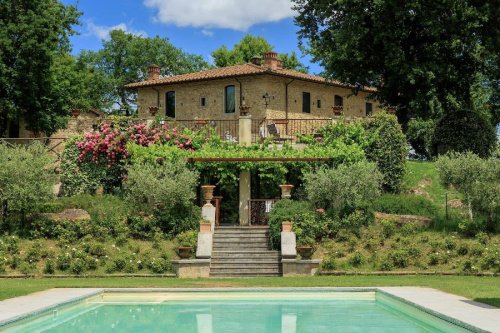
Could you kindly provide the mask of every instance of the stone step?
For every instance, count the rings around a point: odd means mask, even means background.
[[[210,272],[210,277],[215,277],[213,278],[220,277],[230,278],[233,277],[279,277],[283,274],[281,272],[275,273],[238,273],[218,272]]]
[[[252,232],[242,231],[244,232],[236,231],[231,231],[225,232],[215,231],[214,234],[215,237],[268,237],[268,232]]]
[[[242,251],[233,251],[225,250],[218,251],[216,250],[212,252],[212,259],[228,258],[235,259],[276,259],[276,260],[280,259],[280,253],[277,251],[264,250]]]
[[[279,270],[280,268],[280,264],[276,263],[270,263],[266,264],[262,263],[256,264],[246,264],[236,263],[232,264],[226,263],[221,264],[219,263],[211,263],[210,269],[212,270],[216,270],[241,269],[255,270],[264,269],[274,269]]]
[[[247,239],[267,239],[268,235],[267,234],[263,234],[257,233],[259,234],[253,233],[231,233],[225,234],[215,233],[213,236],[214,239],[224,239],[228,238]]]
[[[262,244],[267,245],[269,240],[265,239],[250,240],[246,239],[244,240],[230,239],[219,239],[213,241],[213,244],[220,244],[220,245],[224,244],[228,245],[231,244],[235,246],[236,247],[243,248],[250,245],[259,245],[257,246],[264,245]]]
[[[280,263],[280,258],[278,257],[246,258],[223,257],[219,257],[221,258],[212,258],[211,263],[214,264],[220,264],[224,263],[231,264],[273,264]]]
[[[221,275],[230,275],[235,274],[233,275],[240,274],[248,275],[271,274],[279,274],[281,273],[281,269],[277,267],[273,268],[211,268],[210,270],[210,274],[212,275],[216,274]]]

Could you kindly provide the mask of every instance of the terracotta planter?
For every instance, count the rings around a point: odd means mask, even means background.
[[[291,198],[291,192],[294,186],[295,185],[287,184],[279,185],[280,189],[281,187],[281,197],[282,199],[289,198],[287,199]]]
[[[282,222],[282,231],[285,232],[291,232],[292,230],[293,225],[292,222],[286,221],[284,222]]]
[[[247,116],[249,113],[250,107],[248,106],[240,106],[240,116]]]
[[[209,223],[200,223],[200,232],[203,233],[207,233],[211,232],[211,224]]]
[[[311,259],[312,256],[314,252],[314,248],[312,246],[308,246],[297,246],[296,249],[298,254],[300,255],[301,259],[308,260],[306,259]]]
[[[204,125],[208,124],[208,120],[204,119],[197,119],[196,121],[195,119],[195,124],[198,125]]]
[[[202,185],[201,188],[203,193],[203,197],[206,202],[206,204],[210,204],[213,199],[213,194],[215,187],[214,185]]]
[[[189,246],[179,246],[177,250],[177,252],[180,258],[183,259],[189,259],[191,256],[193,248]]]
[[[76,118],[77,117],[80,115],[81,111],[78,109],[73,109],[71,112],[72,117]]]
[[[157,113],[159,109],[158,107],[149,107],[149,111],[152,117],[156,117],[155,116]]]

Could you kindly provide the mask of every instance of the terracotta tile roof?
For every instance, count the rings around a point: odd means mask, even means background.
[[[294,70],[284,69],[273,69],[248,63],[249,64],[237,65],[212,69],[191,73],[178,75],[169,77],[165,77],[155,80],[149,80],[127,84],[125,87],[130,89],[144,87],[199,81],[254,75],[266,74],[313,82],[321,83],[348,88],[352,88],[352,86],[335,80],[328,80],[322,77],[303,73]],[[370,87],[366,87],[361,90],[369,92],[375,92],[377,89]]]

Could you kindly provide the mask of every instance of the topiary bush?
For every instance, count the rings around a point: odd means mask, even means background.
[[[477,112],[466,109],[457,109],[449,112],[442,118],[438,122],[435,129],[433,144],[434,151],[440,155],[450,151],[461,152],[472,152],[481,157],[489,157],[495,148],[498,140],[495,128],[485,116]]]
[[[366,122],[365,127],[368,133],[368,142],[365,153],[368,160],[376,163],[379,170],[383,174],[382,185],[385,190],[391,192],[400,192],[403,177],[405,173],[405,165],[408,154],[408,146],[406,138],[402,131],[398,122],[396,116],[385,113],[377,113],[372,120]]]

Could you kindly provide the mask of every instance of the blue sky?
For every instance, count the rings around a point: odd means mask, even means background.
[[[82,25],[75,28],[80,34],[72,37],[73,53],[77,53],[81,50],[96,50],[100,48],[102,39],[107,37],[109,31],[113,28],[118,28],[139,35],[168,37],[171,43],[187,52],[201,55],[210,62],[210,52],[224,44],[231,47],[236,43],[247,33],[264,36],[279,53],[296,51],[299,57],[304,56],[298,48],[297,29],[293,22],[293,13],[290,0],[158,0],[61,0],[66,4],[76,4],[83,13],[81,20]],[[305,64],[310,67],[310,73],[317,73],[322,70],[319,66],[310,62],[310,57],[306,56],[300,59]]]

